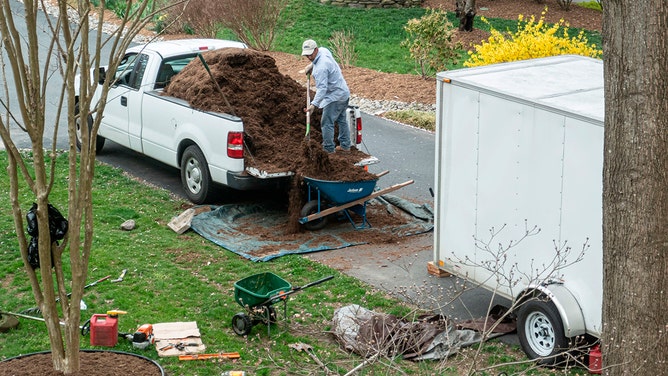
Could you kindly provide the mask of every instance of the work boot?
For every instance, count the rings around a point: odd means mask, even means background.
[[[346,152],[350,151],[350,148],[345,149],[340,146],[336,146],[335,150],[337,151],[341,151]]]

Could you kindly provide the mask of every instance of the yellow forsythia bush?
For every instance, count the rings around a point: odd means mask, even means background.
[[[518,31],[514,33],[503,33],[491,27],[491,36],[481,44],[474,46],[474,51],[469,51],[469,59],[462,64],[469,67],[534,58],[568,54],[573,54],[601,58],[602,50],[596,48],[594,44],[590,44],[582,31],[576,36],[571,38],[568,34],[568,24],[561,20],[550,27],[544,23],[545,10],[537,23],[533,15],[528,22],[523,22],[524,18],[521,14],[518,19]],[[481,18],[483,22],[488,22],[485,18]]]

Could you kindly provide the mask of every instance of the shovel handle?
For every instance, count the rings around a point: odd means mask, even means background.
[[[308,137],[310,132],[310,113],[308,109],[310,106],[311,99],[310,98],[310,86],[311,88],[310,81],[310,74],[307,74],[307,99],[306,106],[307,110],[306,114],[306,130],[305,137]]]
[[[227,99],[227,98],[223,92],[215,78],[211,72],[209,67],[201,53],[198,53],[197,55],[199,59],[205,68],[208,74],[216,88],[218,93],[222,96],[230,112],[233,116],[237,116],[236,115],[233,108]]]

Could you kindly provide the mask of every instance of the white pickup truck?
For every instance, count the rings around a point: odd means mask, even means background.
[[[245,48],[244,43],[215,39],[189,39],[185,40],[163,41],[133,47],[127,50],[116,72],[104,72],[107,76],[113,73],[115,82],[109,91],[106,105],[96,141],[98,153],[107,139],[171,166],[180,168],[182,184],[188,199],[198,205],[212,200],[213,184],[218,184],[239,190],[279,188],[286,177],[293,174],[289,171],[270,174],[248,168],[244,165],[244,126],[241,118],[232,115],[198,110],[185,101],[177,98],[161,95],[162,90],[173,76],[204,51],[230,47]],[[357,126],[359,115],[359,110],[352,112],[351,128]],[[77,127],[77,146],[80,145],[80,127]]]

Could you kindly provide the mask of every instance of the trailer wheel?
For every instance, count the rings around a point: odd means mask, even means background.
[[[569,339],[564,336],[563,324],[559,313],[553,302],[544,296],[537,296],[523,303],[520,307],[517,316],[517,327],[520,344],[523,350],[530,359],[536,360],[540,365],[554,366],[561,365],[567,358],[567,354],[569,347]]]
[[[306,217],[312,214],[318,213],[319,212],[318,208],[319,202],[318,200],[313,200],[306,203],[302,209],[300,215],[301,218]],[[326,216],[305,223],[304,226],[307,230],[314,231],[319,230],[325,227],[328,221]]]
[[[234,315],[232,319],[232,326],[233,330],[237,335],[241,336],[245,336],[250,334],[252,327],[252,323],[250,318],[246,313],[241,312]]]
[[[81,125],[81,119],[77,117],[76,120],[76,138],[75,142],[76,146],[80,152],[82,143]],[[98,135],[95,140],[96,144],[96,152],[98,153],[102,150],[105,143],[105,138]],[[90,114],[87,118],[89,136],[92,131],[93,119]],[[75,116],[79,114],[79,107],[78,102],[75,106]]]
[[[189,200],[196,204],[203,204],[209,199],[209,195],[212,190],[212,183],[206,159],[199,147],[195,145],[191,145],[186,148],[181,159],[181,175],[182,185]]]

